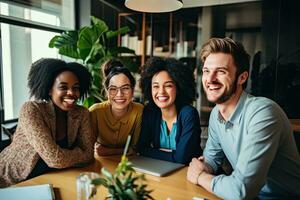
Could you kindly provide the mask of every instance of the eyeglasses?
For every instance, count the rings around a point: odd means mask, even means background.
[[[109,86],[107,90],[108,90],[109,95],[114,96],[118,93],[119,89],[121,93],[125,95],[127,95],[131,92],[132,88],[130,85],[124,85],[119,87],[113,86]]]

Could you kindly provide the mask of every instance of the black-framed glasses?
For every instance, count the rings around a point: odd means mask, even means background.
[[[128,85],[124,85],[119,87],[113,86],[109,86],[107,90],[108,90],[109,95],[114,96],[118,93],[119,89],[121,93],[125,95],[127,95],[131,93],[132,89],[131,85],[127,84]]]

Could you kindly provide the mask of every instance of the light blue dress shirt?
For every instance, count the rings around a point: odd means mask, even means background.
[[[161,123],[160,143],[161,148],[171,149],[172,150],[176,150],[176,139],[177,123],[173,123],[172,130],[171,130],[169,135],[168,132],[166,121],[162,120]]]
[[[214,193],[220,197],[226,199],[250,199],[261,194],[265,196],[282,198],[294,195],[300,195],[300,158],[293,135],[293,131],[289,121],[282,109],[276,103],[269,99],[262,97],[255,97],[243,92],[235,109],[235,110],[226,122],[220,114],[217,105],[211,112],[209,123],[209,137],[204,152],[205,161],[216,171],[220,167],[225,156],[227,157],[233,168],[232,174],[228,176],[222,175],[214,177],[211,183],[211,188]]]

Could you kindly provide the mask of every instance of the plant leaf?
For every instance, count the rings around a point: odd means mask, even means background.
[[[49,47],[52,48],[54,47],[58,49],[60,54],[63,55],[73,58],[77,59],[79,58],[78,49],[77,51],[78,32],[76,31],[65,31],[60,35],[56,36],[51,39],[49,43]]]
[[[57,41],[59,37],[62,37],[57,35],[53,37],[50,41],[48,45],[50,48],[54,48],[56,46],[54,45],[56,41]]]
[[[122,185],[122,184],[117,176],[115,179],[115,186],[114,184],[117,193],[121,194],[119,195],[123,194]]]
[[[107,169],[103,167],[101,170],[102,174],[108,178],[111,179],[113,178],[113,176]]]
[[[95,178],[97,179],[93,179],[91,183],[91,184],[98,185],[102,185],[106,187],[108,186],[107,181],[103,178]]]
[[[81,58],[82,58],[84,61],[89,54],[92,49],[92,47],[97,43],[103,42],[99,39],[105,32],[109,31],[108,30],[108,27],[105,22],[97,18],[92,16],[91,18],[92,20],[92,26],[88,27],[84,27],[80,29],[79,35],[78,46]],[[103,51],[105,52],[105,48]]]
[[[129,199],[135,200],[139,199],[138,198],[136,193],[131,189],[127,189],[126,191],[125,189],[125,193],[131,198]]]
[[[83,27],[80,31],[79,35],[78,46],[80,56],[82,60],[85,60],[88,55],[89,55],[92,48],[92,47],[97,40],[98,39],[97,35],[98,34],[94,32],[92,28],[88,27]]]
[[[106,34],[107,39],[109,39],[115,37],[116,37],[121,34],[125,34],[129,32],[130,30],[131,29],[127,26],[123,26],[125,27],[122,27],[115,31],[108,31]]]
[[[96,25],[97,24],[102,26],[106,26],[107,28],[108,30],[108,28],[105,22],[102,20],[96,17],[92,16],[91,17],[92,25]]]
[[[87,108],[88,108],[94,104],[95,102],[94,98],[91,96],[86,98],[85,99],[83,103],[83,106]]]
[[[97,59],[97,54],[101,57],[105,56],[105,47],[99,43],[94,43],[92,46],[92,47],[85,59],[85,63],[94,63]]]
[[[109,49],[110,54],[114,56],[118,56],[118,54],[125,53],[135,55],[135,51],[126,47],[113,47]]]

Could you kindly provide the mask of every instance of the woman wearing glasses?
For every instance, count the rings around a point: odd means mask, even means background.
[[[138,139],[141,127],[141,121],[143,105],[132,101],[133,97],[134,89],[136,82],[129,70],[118,60],[110,60],[102,66],[103,80],[103,86],[106,88],[108,100],[104,102],[93,105],[90,109],[93,130],[97,136],[97,141],[95,144],[94,150],[95,156],[104,156],[122,154],[128,135],[131,135],[131,151],[133,149]]]
[[[193,157],[198,157],[202,152],[200,146],[200,133],[201,133],[199,116],[197,110],[190,105],[195,98],[195,84],[192,70],[187,67],[182,65],[179,61],[169,58],[166,59],[153,57],[149,59],[143,67],[141,77],[141,88],[147,103],[143,112],[142,123],[142,129],[138,144],[138,152],[142,155],[158,159],[179,163],[188,164]]]

